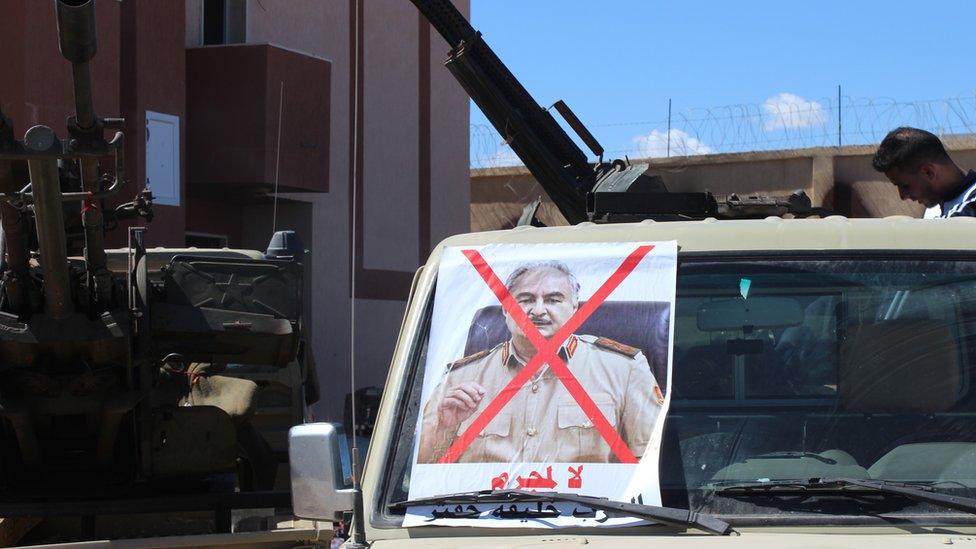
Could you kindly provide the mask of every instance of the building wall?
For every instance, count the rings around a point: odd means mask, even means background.
[[[330,131],[329,125],[330,63],[326,60],[268,44],[235,44],[186,48],[187,85],[186,94],[188,117],[187,123],[188,175],[197,195],[224,193],[259,195],[274,191],[276,185],[281,189],[293,191],[326,192],[329,187],[328,175]]]
[[[129,201],[146,184],[146,110],[177,116],[180,120],[180,207],[154,204],[154,217],[146,234],[146,243],[151,246],[183,245],[186,228],[185,215],[187,181],[186,174],[186,80],[184,36],[185,32],[185,9],[177,2],[121,2],[120,103],[126,121],[126,166],[128,178],[132,184],[119,195],[117,202]],[[126,241],[125,224],[120,224],[120,228],[108,234],[108,245],[122,246]],[[146,225],[140,219],[135,225]]]
[[[677,192],[711,191],[720,200],[729,194],[762,194],[785,198],[795,190],[804,190],[815,205],[831,208],[838,214],[853,217],[880,217],[892,215],[921,216],[924,210],[919,203],[901,201],[895,187],[870,166],[875,146],[848,146],[794,150],[725,154],[634,160],[649,163],[648,174],[661,176],[669,190]],[[524,205],[540,197],[543,202],[537,217],[548,225],[565,225],[566,221],[544,191],[522,165],[517,167],[471,170],[471,200],[470,219],[472,231],[503,229],[514,226]],[[944,141],[954,160],[965,169],[976,168],[976,136],[948,136]]]
[[[59,52],[54,3],[25,0],[4,0],[0,20],[0,66],[2,70],[0,78],[0,105],[5,115],[13,120],[15,136],[21,139],[26,130],[33,125],[42,124],[50,126],[60,138],[66,135],[65,119],[74,112],[71,67]],[[116,116],[120,113],[119,98],[120,5],[116,2],[99,2],[96,6],[97,54],[92,61],[93,94],[96,114],[103,116]]]
[[[353,303],[350,298],[354,271],[356,283],[355,317],[357,386],[383,386],[413,273],[441,238],[468,230],[468,98],[442,65],[448,48],[409,2],[398,0],[346,0],[330,2],[307,0],[247,0],[247,42],[268,43],[325,58],[331,63],[329,193],[287,193],[286,198],[311,204],[312,243],[306,242],[312,253],[312,341],[322,386],[322,400],[315,410],[318,418],[342,419],[344,396],[348,393]],[[365,54],[359,61],[362,77],[358,83],[352,79],[356,31],[353,14],[362,9],[359,44]],[[352,115],[358,102],[361,106],[362,135],[357,143],[353,136]],[[469,0],[457,0],[457,5],[467,16]],[[287,213],[279,213],[279,227],[289,222]]]

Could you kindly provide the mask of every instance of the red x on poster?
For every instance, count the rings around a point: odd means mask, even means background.
[[[545,339],[478,251],[474,250],[463,250],[464,254],[497,298],[506,312],[512,317],[537,350],[535,355],[456,440],[441,458],[439,463],[453,463],[502,409],[544,365],[548,364],[610,447],[620,463],[637,463],[637,459],[557,352],[564,343],[609,296],[654,247],[650,245],[643,245],[635,249],[592,296],[551,339]]]
[[[542,243],[510,243],[444,248],[439,263],[426,345],[409,495],[412,499],[442,494],[489,489],[569,491],[625,502],[638,497],[653,504],[660,504],[658,464],[662,430],[667,411],[677,267],[677,242]],[[454,518],[419,508],[409,513],[403,524],[486,525],[511,523],[487,508],[476,518]],[[565,508],[547,523],[549,527],[578,525],[592,519]],[[600,524],[626,525],[630,519],[602,518]]]

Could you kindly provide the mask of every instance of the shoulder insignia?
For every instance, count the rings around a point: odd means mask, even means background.
[[[572,358],[576,351],[578,344],[578,339],[575,335],[571,335],[568,342],[565,346],[568,357]]]
[[[465,357],[453,362],[448,365],[448,370],[453,370],[457,368],[468,364],[476,361],[488,355],[492,351],[488,350],[484,350]]]
[[[638,348],[627,345],[605,337],[601,337],[592,342],[598,347],[634,358],[642,351]]]

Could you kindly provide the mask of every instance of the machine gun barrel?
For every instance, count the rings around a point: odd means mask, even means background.
[[[37,234],[43,272],[43,290],[46,314],[55,319],[65,319],[73,313],[70,288],[70,276],[67,258],[65,229],[57,162],[54,158],[39,156],[28,161],[33,192]],[[31,150],[37,152],[48,150],[57,142],[57,137],[51,129],[45,126],[34,126],[26,133],[24,143]]]
[[[95,126],[96,120],[92,97],[92,84],[90,62],[97,50],[94,0],[56,0],[56,10],[60,53],[72,64],[74,98],[75,102],[75,117],[78,127],[83,130],[89,130]]]
[[[596,175],[585,155],[547,110],[540,106],[457,9],[450,0],[411,0],[452,48],[447,64],[448,68],[496,129],[505,139],[571,224],[588,220],[585,206],[586,196],[596,182]]]
[[[78,140],[89,145],[103,143],[102,129],[109,124],[98,118],[94,112],[90,63],[97,50],[94,0],[55,0],[59,35],[59,47],[62,54],[72,64],[75,116],[73,121],[69,120],[69,133]],[[93,205],[94,197],[100,193],[97,158],[91,156],[79,157],[83,190],[89,196],[82,208],[82,221],[85,231],[85,256],[89,277],[89,288],[96,303],[107,304],[111,299],[111,278],[106,266],[103,233],[103,219],[101,211]],[[117,181],[122,181],[121,166],[117,165]],[[119,149],[116,153],[116,159],[122,153]]]

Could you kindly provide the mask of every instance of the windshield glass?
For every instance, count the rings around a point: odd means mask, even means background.
[[[831,260],[758,258],[747,260],[730,256],[680,257],[678,276],[670,410],[662,444],[660,470],[663,504],[728,515],[815,513],[829,523],[830,515],[868,513],[841,498],[821,497],[808,509],[797,503],[769,502],[769,495],[716,495],[716,489],[733,484],[778,480],[842,477],[928,483],[941,492],[976,496],[976,404],[971,383],[976,339],[976,261],[842,255]],[[423,368],[414,368],[411,394],[401,403],[404,420],[380,505],[405,499]],[[953,511],[901,501],[894,507],[870,511],[938,515]],[[423,363],[423,347],[417,352],[417,363]]]

